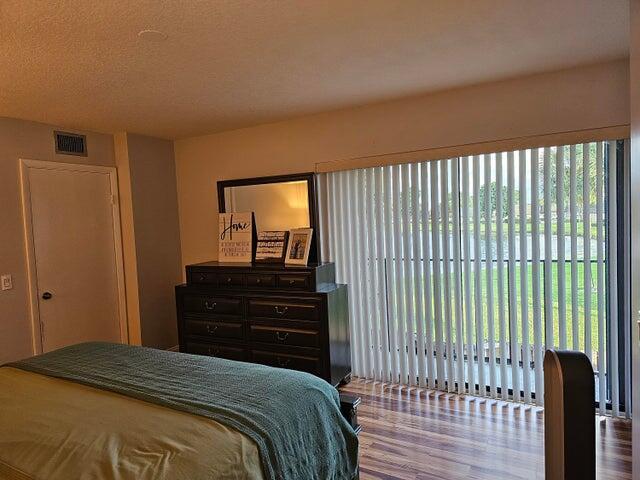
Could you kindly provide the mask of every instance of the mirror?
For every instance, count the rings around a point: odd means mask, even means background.
[[[257,231],[276,230],[288,230],[292,228],[304,228],[310,226],[308,194],[307,181],[291,181],[289,182],[235,186],[225,188],[225,207],[227,212],[246,212],[251,211],[255,213]]]
[[[218,185],[219,211],[223,213],[254,211],[257,231],[278,230],[289,230],[295,228],[314,228],[309,259],[309,263],[316,263],[320,260],[316,240],[318,235],[317,226],[314,173],[220,181]]]

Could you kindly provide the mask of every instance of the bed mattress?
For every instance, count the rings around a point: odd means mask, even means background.
[[[351,480],[357,477],[357,436],[340,411],[338,392],[324,380],[306,373],[241,362],[124,345],[95,342],[75,345],[0,367],[0,478],[19,479],[212,479]]]
[[[157,479],[237,479],[258,480],[263,478],[258,450],[254,442],[244,435],[213,420],[153,404],[118,394],[66,381],[12,368],[0,368],[0,479],[15,480],[65,480],[78,478],[79,471],[82,479],[146,480]]]

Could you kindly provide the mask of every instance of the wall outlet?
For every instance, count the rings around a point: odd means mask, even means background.
[[[1,288],[4,292],[4,290],[9,290],[13,288],[12,280],[12,276],[10,274],[6,274],[1,276],[0,277],[0,282]]]

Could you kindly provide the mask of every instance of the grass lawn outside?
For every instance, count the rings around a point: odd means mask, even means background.
[[[545,337],[545,321],[553,321],[553,346],[560,347],[559,340],[560,327],[559,318],[560,311],[559,302],[559,271],[564,274],[565,288],[566,348],[585,351],[585,334],[587,322],[585,304],[584,273],[584,263],[578,262],[576,266],[577,288],[575,301],[572,296],[572,262],[565,262],[563,269],[557,262],[552,263],[551,272],[552,282],[551,287],[552,309],[550,320],[545,310],[545,273],[544,262],[539,263],[540,291],[540,313],[542,317],[542,342],[547,345]],[[591,300],[590,311],[591,351],[598,352],[598,302],[606,302],[605,296],[599,297],[597,290],[597,273],[596,262],[591,262]],[[533,276],[532,262],[528,261],[526,266],[528,339],[530,345],[534,345]],[[516,278],[516,318],[518,335],[517,342],[521,345],[523,337],[521,276],[524,272],[521,263],[517,262],[514,271]],[[498,291],[497,262],[491,264],[492,273],[494,341],[498,342],[500,338],[499,310],[500,306]],[[487,264],[483,261],[480,268],[480,283],[482,303],[482,322],[485,341],[488,341],[489,323],[487,312]],[[509,321],[508,265],[505,260],[503,270],[504,293],[503,304],[506,327],[505,337],[509,343]],[[437,282],[441,286],[442,302],[452,302],[454,297],[454,276],[452,262],[451,267],[449,295],[445,297],[443,273],[439,279],[432,275],[432,286]],[[470,303],[475,322],[475,265],[472,261],[470,278],[471,296]],[[455,309],[452,309],[452,333],[454,340],[456,335],[456,326]],[[446,323],[443,317],[442,321],[444,333],[447,336]],[[474,322],[472,337],[476,343],[476,331]],[[578,343],[573,344],[574,330],[577,335]],[[393,319],[389,328],[393,331],[395,323]],[[463,321],[466,325],[463,302]],[[464,294],[464,276],[461,290]],[[394,311],[390,308],[390,318]],[[423,308],[421,318],[425,318]],[[418,298],[414,292],[414,301]],[[423,268],[418,263],[417,268]],[[401,325],[405,325],[404,318]]]

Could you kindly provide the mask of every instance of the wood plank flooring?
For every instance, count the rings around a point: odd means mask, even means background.
[[[544,479],[544,450],[543,409],[488,399],[450,394],[412,387],[405,387],[355,379],[342,391],[362,396],[362,402],[358,410],[359,420],[363,427],[360,437],[360,458],[361,480],[376,479],[414,479],[418,480],[447,479],[497,480]],[[598,480],[618,480],[631,479],[631,421],[596,416]]]

